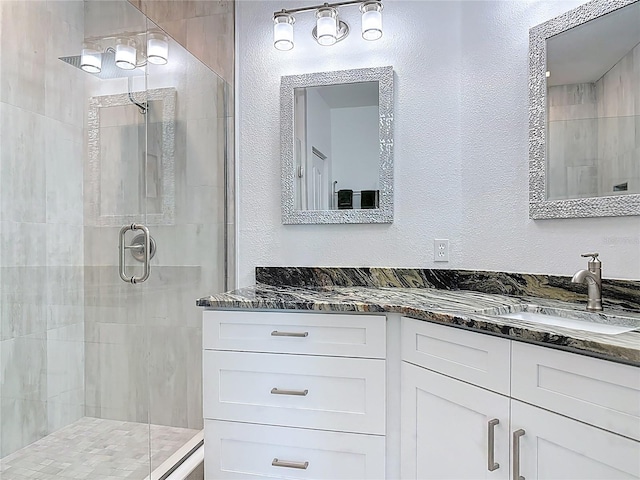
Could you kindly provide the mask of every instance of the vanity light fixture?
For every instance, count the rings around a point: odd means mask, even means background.
[[[274,47],[279,50],[285,51],[290,50],[294,47],[293,38],[293,24],[295,23],[295,19],[291,14],[284,12],[278,12],[274,14]]]
[[[365,40],[376,40],[382,37],[382,14],[383,6],[380,0],[354,0],[348,1],[291,9],[284,9],[273,14],[274,29],[274,47],[279,50],[290,50],[294,47],[293,34],[295,19],[293,14],[311,11],[315,11],[316,25],[312,31],[312,35],[320,45],[330,46],[344,39],[349,33],[349,25],[339,18],[338,6],[359,5],[362,16],[362,35]]]
[[[383,6],[379,1],[371,0],[361,4],[360,9],[362,13],[362,37],[366,40],[372,41],[377,40],[382,37],[382,14]]]
[[[332,45],[337,42],[338,34],[338,12],[336,8],[327,6],[316,9],[316,26],[312,33],[317,42],[321,45],[326,46]]]

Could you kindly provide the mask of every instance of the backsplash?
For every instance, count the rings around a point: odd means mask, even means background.
[[[578,303],[586,302],[586,285],[571,283],[571,277],[535,274],[465,270],[453,270],[376,267],[256,267],[256,282],[269,285],[303,287],[348,286],[373,287],[429,288],[452,290],[470,290],[484,293],[539,297]],[[640,281],[602,279],[602,295],[605,308],[608,300],[616,300],[617,307],[640,312]]]

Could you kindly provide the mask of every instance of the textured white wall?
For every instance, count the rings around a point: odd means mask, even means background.
[[[351,189],[357,191],[379,189],[379,109],[377,105],[363,107],[341,108],[331,108],[332,153],[333,167],[332,180],[338,181],[336,189]],[[360,205],[360,197],[356,196],[356,204]]]
[[[528,29],[582,3],[578,0],[466,2],[385,0],[384,35],[379,42],[366,42],[360,38],[357,7],[343,8],[343,18],[352,26],[351,36],[333,47],[319,47],[310,36],[313,14],[299,14],[296,24],[296,46],[291,52],[279,52],[272,47],[271,15],[276,10],[309,4],[297,1],[237,1],[239,192],[238,284],[252,284],[255,265],[441,267],[570,275],[587,264],[578,254],[597,249],[601,254],[605,277],[640,279],[640,217],[532,221],[528,217]],[[282,75],[387,65],[395,67],[395,219],[392,225],[281,225],[280,205],[279,82]],[[433,238],[450,238],[450,263],[433,262]]]

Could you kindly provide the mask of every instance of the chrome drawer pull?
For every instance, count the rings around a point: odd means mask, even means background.
[[[525,480],[525,477],[520,475],[520,437],[525,435],[525,429],[519,429],[513,432],[513,480]]]
[[[274,458],[272,462],[272,466],[306,470],[308,468],[309,462],[295,462],[283,460],[279,460],[278,458]]]
[[[275,330],[271,332],[271,336],[290,337],[297,337],[301,338],[306,337],[308,336],[308,332],[280,332],[276,330]]]
[[[493,419],[488,422],[488,471],[494,471],[498,469],[500,465],[496,462],[494,458],[495,452],[495,426],[499,424],[499,419]]]
[[[282,395],[302,396],[306,396],[308,394],[308,390],[307,389],[303,390],[283,390],[276,388],[272,388],[270,392],[271,394]]]

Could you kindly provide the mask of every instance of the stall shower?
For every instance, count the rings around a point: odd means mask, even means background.
[[[195,299],[206,293],[226,290],[230,254],[227,212],[233,202],[227,195],[231,138],[230,86],[127,1],[37,0],[1,0],[0,9],[0,479],[134,479],[163,478],[157,469],[186,444],[192,445],[202,428],[201,324]],[[151,48],[162,48],[155,59]]]

